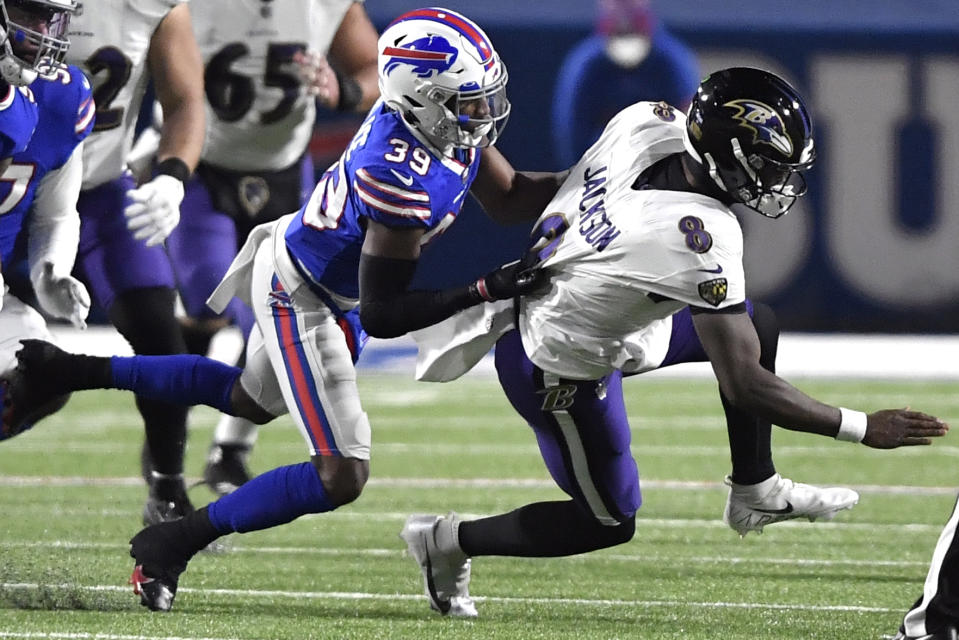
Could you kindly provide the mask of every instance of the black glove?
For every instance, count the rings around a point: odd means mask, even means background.
[[[470,294],[475,300],[491,302],[497,300],[508,299],[518,296],[527,295],[536,291],[546,284],[548,277],[544,269],[526,264],[526,261],[517,260],[503,265],[470,285]]]

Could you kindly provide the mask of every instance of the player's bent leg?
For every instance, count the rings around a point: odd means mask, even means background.
[[[518,331],[513,330],[501,337],[496,346],[495,361],[500,382],[508,399],[534,432],[545,464],[557,485],[600,523],[614,526],[632,517],[642,504],[637,465],[631,454],[631,433],[622,394],[622,375],[616,372],[599,380],[584,381],[563,379],[537,368],[526,356]]]
[[[810,521],[820,520],[830,520],[840,511],[852,508],[858,502],[859,494],[851,489],[837,487],[823,488],[795,482],[776,474],[758,484],[744,485],[736,484],[727,477],[726,482],[730,488],[722,520],[743,537],[752,530],[760,534],[766,525],[804,517]]]
[[[276,468],[254,478],[232,493],[176,521],[160,523],[144,528],[131,541],[130,555],[136,560],[131,582],[143,605],[153,610],[168,611],[172,606],[180,576],[193,556],[218,538],[229,533],[261,530],[287,523],[302,515],[330,511],[339,506],[335,501],[349,498],[352,490],[358,496],[357,479],[368,476],[368,461],[354,461],[326,469],[333,482],[328,492],[315,465],[308,462]]]
[[[400,533],[423,575],[425,591],[431,608],[445,614],[475,616],[475,606],[468,592],[472,556],[489,555],[528,557],[562,556],[582,553],[627,542],[635,533],[635,513],[641,504],[637,468],[630,452],[630,433],[622,398],[621,377],[617,374],[596,381],[563,381],[535,367],[525,355],[518,332],[513,330],[501,337],[496,346],[495,359],[500,381],[509,400],[533,429],[546,464],[555,481],[574,500],[530,504],[505,514],[462,523],[456,515],[440,516],[412,515]]]

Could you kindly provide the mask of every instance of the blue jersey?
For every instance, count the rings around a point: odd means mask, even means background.
[[[38,119],[38,109],[32,91],[27,87],[15,87],[8,84],[5,94],[0,101],[0,159],[5,159],[25,149],[35,130]]]
[[[394,112],[378,102],[373,108],[340,159],[326,171],[310,198],[289,226],[285,237],[288,251],[305,276],[329,292],[355,302],[359,296],[358,267],[368,219],[395,228],[423,228],[425,243],[436,237],[454,221],[479,167],[480,153],[475,149],[457,150],[455,158],[440,156],[415,137]]]
[[[26,148],[14,154],[12,162],[0,177],[0,264],[9,264],[16,238],[32,205],[37,186],[46,174],[63,166],[78,145],[92,130],[95,109],[89,81],[77,67],[70,66],[59,70],[50,77],[42,76],[31,84],[29,88],[34,96],[38,111],[36,128]]]

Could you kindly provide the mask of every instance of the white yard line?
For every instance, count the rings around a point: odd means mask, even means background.
[[[636,554],[612,553],[598,553],[573,556],[563,559],[568,562],[584,563],[610,561],[660,565],[667,563],[726,564],[760,564],[782,566],[850,567],[870,568],[879,567],[894,567],[907,568],[928,566],[928,560],[872,560],[796,558],[768,558],[721,555],[713,556],[651,555],[640,552]],[[233,538],[226,538],[226,553],[266,555],[296,555],[338,557],[350,557],[361,556],[385,558],[401,558],[407,555],[403,549],[363,548],[331,548],[284,546],[280,547],[249,547],[232,544]],[[108,550],[127,551],[130,545],[118,542],[112,543],[101,542],[53,540],[49,541],[0,541],[0,549],[13,548],[25,549]]]
[[[493,489],[500,488],[525,488],[542,489],[555,488],[555,484],[549,479],[531,478],[431,478],[413,477],[407,478],[375,477],[370,479],[367,486],[372,487],[392,489],[425,488]],[[44,475],[28,476],[0,475],[0,487],[44,488],[49,487],[142,487],[144,481],[139,477],[48,476]],[[959,487],[892,485],[845,485],[862,493],[921,496],[957,495]],[[644,489],[689,491],[710,490],[726,490],[724,483],[717,481],[660,480],[643,478],[640,483]],[[196,482],[197,478],[190,478],[187,483]]]
[[[677,600],[636,600],[618,599],[497,597],[493,596],[474,596],[475,601],[496,603],[526,605],[534,604],[557,605],[576,605],[610,607],[684,607],[726,609],[746,609],[812,611],[836,611],[879,613],[900,612],[901,608],[874,607],[857,605],[839,605],[796,603],[732,602],[700,602]],[[418,594],[350,592],[330,592],[238,589],[201,589],[180,587],[177,595],[192,593],[233,597],[302,599],[319,600],[361,600],[412,601],[425,600],[425,596]],[[56,588],[96,592],[129,592],[131,588],[112,585],[99,585],[89,586],[70,584],[57,585],[30,583],[0,583],[0,588],[12,590],[32,590]],[[87,634],[76,637],[101,638],[138,638],[138,636],[102,636]],[[6,633],[0,629],[0,638]]]

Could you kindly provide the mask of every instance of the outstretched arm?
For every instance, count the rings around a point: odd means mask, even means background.
[[[492,146],[483,150],[480,167],[470,192],[479,202],[491,219],[502,224],[507,224],[532,221],[538,218],[565,180],[569,172],[540,172],[516,171],[504,155]]]
[[[767,419],[784,428],[835,437],[839,434],[843,418],[840,408],[825,404],[805,394],[759,364],[760,346],[758,337],[747,313],[708,312],[692,314],[695,328],[712,366],[722,392],[734,406]],[[877,448],[894,448],[899,446],[931,444],[930,438],[944,435],[948,428],[941,420],[927,414],[906,409],[882,410],[868,415],[865,432],[861,440],[866,445]]]
[[[545,277],[542,272],[525,270],[522,266],[515,263],[501,267],[468,285],[441,290],[408,290],[416,269],[423,229],[397,229],[369,220],[359,265],[360,305],[361,324],[372,337],[391,338],[438,323],[461,310],[484,302],[510,298],[527,293],[541,285]]]

